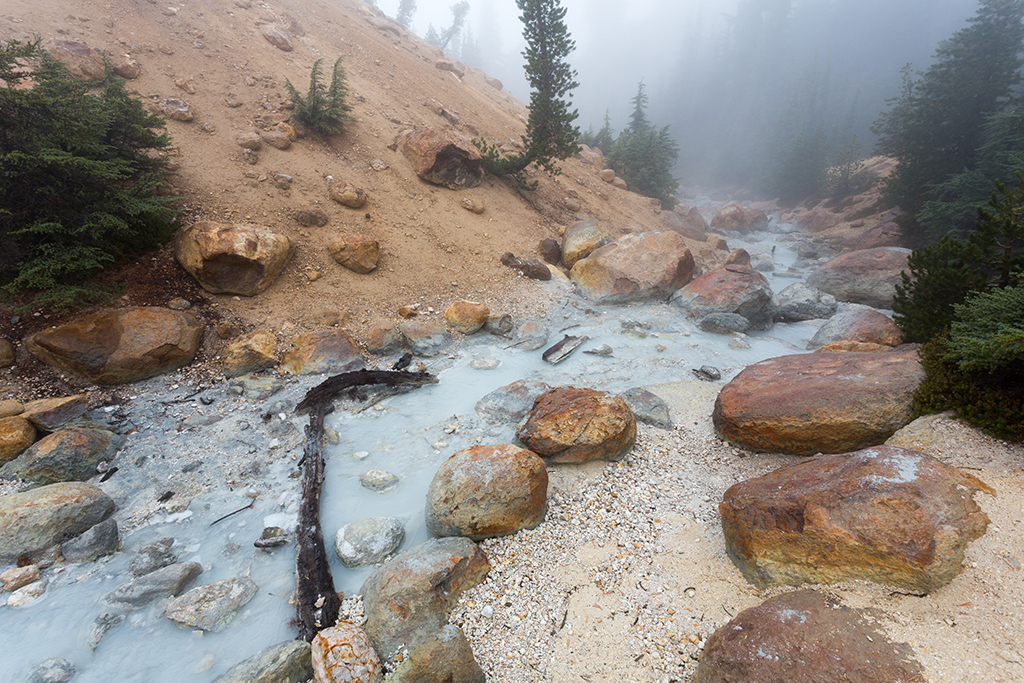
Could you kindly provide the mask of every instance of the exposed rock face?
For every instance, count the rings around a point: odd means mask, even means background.
[[[451,329],[462,334],[471,335],[483,328],[490,314],[490,310],[485,304],[471,301],[460,300],[452,303],[445,312],[445,318]]]
[[[694,259],[680,234],[673,232],[626,235],[578,260],[572,268],[570,276],[576,282],[584,296],[598,303],[606,304],[667,299],[671,294],[691,281],[695,267]]]
[[[294,247],[287,237],[258,226],[199,221],[180,233],[175,244],[176,259],[189,274],[193,276],[205,290],[210,292],[253,296],[267,289],[283,270],[292,256]]]
[[[446,129],[432,127],[424,129],[403,132],[399,137],[398,143],[401,151],[418,175],[429,182],[456,190],[475,187],[480,183],[483,172],[480,153],[471,140],[460,134]]]
[[[212,682],[214,683],[304,683],[313,677],[311,661],[311,646],[303,640],[293,640],[266,648],[252,657],[240,663]]]
[[[438,631],[424,641],[416,648],[409,655],[388,678],[388,683],[422,683],[426,681],[449,681],[453,683],[486,683],[486,676],[475,659],[470,645],[463,632],[456,625],[448,625]]]
[[[843,681],[849,683],[893,683],[925,680],[923,668],[913,659],[913,651],[908,645],[890,643],[884,634],[866,623],[859,611],[837,606],[816,591],[805,590],[783,594],[741,613],[709,637],[691,683],[732,683],[738,681],[785,681],[789,683],[818,683],[826,681]]]
[[[822,318],[828,318],[837,312],[837,302],[835,297],[802,283],[793,283],[774,296],[775,309],[775,322],[794,322]]]
[[[732,313],[742,316],[748,320],[752,329],[764,330],[770,328],[774,322],[775,311],[771,287],[766,278],[759,272],[750,266],[750,257],[744,249],[733,251],[723,266],[697,278],[672,295],[671,302],[695,318],[700,319],[712,313]]]
[[[40,360],[100,384],[113,384],[131,382],[172,371],[190,363],[194,357],[202,340],[203,326],[191,313],[154,307],[105,311],[89,315],[61,326],[41,331],[26,339],[26,348]]]
[[[567,227],[563,235],[561,251],[563,263],[570,269],[581,259],[585,258],[599,248],[612,242],[612,235],[596,220],[584,220],[575,223]]]
[[[727,230],[739,232],[745,234],[750,232],[766,230],[769,222],[766,213],[760,210],[746,209],[734,204],[724,208],[713,217],[710,226],[712,230]]]
[[[349,622],[341,622],[337,625],[320,631],[311,643],[311,656],[314,680],[318,683],[381,683],[383,679],[380,660],[363,629]]]
[[[636,420],[625,401],[620,397],[587,388],[557,387],[537,398],[526,422],[517,432],[517,436],[529,449],[553,463],[581,463],[596,459],[619,460],[632,448],[636,435]]]
[[[492,537],[508,535],[525,528],[533,528],[542,521],[546,508],[548,476],[545,464],[534,452],[508,444],[493,446],[475,446],[456,452],[440,466],[429,487],[426,506],[426,525],[437,537],[464,536],[476,541]]]
[[[801,354],[766,360],[747,367],[721,390],[712,415],[716,428],[725,440],[753,450],[809,455],[820,453],[841,453],[881,444],[898,429],[909,422],[912,394],[925,375],[914,345],[906,345],[889,352],[832,354]]]
[[[36,430],[32,423],[19,416],[0,418],[0,466],[16,458],[34,443],[36,435]]]
[[[85,393],[76,395],[38,399],[25,404],[20,416],[29,421],[38,428],[45,431],[55,431],[72,420],[80,416],[88,410],[88,397]]]
[[[112,460],[124,441],[123,437],[105,429],[71,428],[50,434],[34,444],[17,458],[0,467],[0,477],[18,478],[42,485],[71,481],[83,481],[95,475],[99,463]]]
[[[0,562],[12,561],[20,555],[31,555],[50,547],[64,539],[80,534],[110,516],[115,508],[114,502],[100,489],[90,484],[72,482],[54,484],[19,493],[10,494],[0,497]]]
[[[226,377],[236,377],[258,371],[273,366],[277,361],[276,354],[277,340],[273,333],[263,330],[246,335],[227,347],[223,353],[223,371]]]
[[[989,520],[965,490],[995,493],[991,488],[973,476],[915,451],[882,446],[843,455],[819,456],[730,487],[719,506],[729,556],[749,581],[762,590],[768,586],[833,583],[849,580],[867,580],[919,593],[929,593],[951,582],[960,572],[966,545],[985,533]]]
[[[364,274],[370,273],[377,268],[379,260],[379,243],[374,239],[361,235],[344,235],[330,243],[328,249],[331,256],[336,262],[355,273]]]
[[[807,284],[834,296],[837,300],[863,304],[874,308],[891,309],[896,285],[901,283],[901,272],[907,269],[907,260],[912,250],[895,247],[881,247],[843,254],[832,259],[813,272],[807,279]]]
[[[902,340],[902,332],[891,318],[871,308],[858,308],[852,310],[844,311],[833,316],[817,331],[808,344],[807,349],[815,349],[839,342],[852,342],[874,344],[891,347],[898,346]]]
[[[219,581],[192,589],[171,602],[166,609],[167,617],[178,624],[211,632],[218,632],[226,628],[238,610],[252,599],[258,590],[257,584],[245,576]]]
[[[404,552],[374,572],[361,588],[367,620],[365,628],[375,649],[382,657],[389,658],[402,646],[412,650],[447,625],[448,616],[462,593],[482,581],[489,569],[487,558],[475,543],[463,536],[429,541]]]
[[[360,369],[363,365],[360,351],[354,340],[346,331],[338,329],[304,333],[297,336],[291,341],[293,347],[282,356],[281,368],[293,374],[310,374],[327,373],[331,374]]]
[[[868,229],[844,242],[844,247],[855,251],[871,249],[882,247],[897,247],[902,240],[902,230],[894,220],[886,220]]]

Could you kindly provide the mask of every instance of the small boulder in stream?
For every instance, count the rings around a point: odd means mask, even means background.
[[[616,461],[622,458],[632,448],[636,435],[636,419],[626,403],[621,397],[587,388],[558,387],[543,394],[537,398],[525,424],[518,429],[517,436],[530,450],[552,463],[581,463],[597,459]]]

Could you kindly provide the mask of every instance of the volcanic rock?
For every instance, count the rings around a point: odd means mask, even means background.
[[[843,254],[830,260],[812,273],[807,279],[807,284],[834,296],[837,300],[858,303],[881,309],[891,309],[896,285],[902,283],[901,273],[908,268],[907,260],[912,250],[895,247],[881,247]]]
[[[175,256],[184,269],[197,280],[204,289],[210,292],[253,296],[267,289],[281,273],[293,255],[294,247],[289,238],[259,226],[200,221],[181,231],[175,243]]]
[[[486,683],[486,676],[475,659],[470,644],[459,627],[449,624],[427,638],[409,654],[388,678],[388,683],[422,683],[426,681],[449,681],[453,683]]]
[[[212,683],[305,683],[313,677],[310,645],[304,641],[292,640],[280,644],[271,646],[238,664],[221,676],[215,679]]]
[[[578,259],[569,274],[584,296],[600,304],[616,304],[638,301],[667,300],[669,296],[692,280],[695,267],[694,258],[679,234],[674,232],[627,234],[607,245],[594,250],[586,258]]]
[[[94,485],[76,482],[54,484],[0,497],[0,562],[12,561],[20,555],[32,555],[48,548],[65,539],[78,535],[110,516],[115,508],[114,502],[101,490]]]
[[[719,508],[729,556],[749,581],[762,590],[768,586],[831,583],[853,580],[871,581],[918,593],[930,593],[947,584],[960,573],[966,545],[984,534],[989,521],[968,492],[996,493],[977,478],[915,451],[882,446],[842,455],[824,455],[781,468],[765,476],[734,485],[727,491]]]
[[[740,249],[731,253],[723,266],[697,278],[672,295],[671,302],[698,320],[712,313],[734,313],[747,319],[752,329],[762,330],[769,329],[773,324],[775,311],[771,287],[766,278],[750,266],[750,258],[745,250]]]
[[[0,418],[0,466],[16,458],[34,443],[36,435],[36,430],[32,423],[19,416]]]
[[[585,220],[576,222],[567,227],[563,235],[561,251],[564,265],[571,269],[578,260],[585,258],[599,248],[611,243],[612,237],[605,227],[595,220]]]
[[[345,330],[337,329],[305,333],[298,335],[291,340],[292,348],[283,354],[280,368],[292,374],[318,374],[322,373],[333,374],[362,369],[362,359],[360,351],[354,340]]]
[[[222,369],[226,377],[232,378],[251,373],[273,366],[277,361],[276,354],[277,340],[274,334],[268,331],[258,330],[242,337],[227,347],[223,353]]]
[[[340,622],[335,626],[321,630],[314,638],[311,644],[311,656],[314,680],[320,683],[381,683],[383,679],[380,660],[364,630],[356,625],[346,622]]]
[[[619,460],[632,448],[636,435],[636,420],[623,398],[587,388],[558,387],[543,394],[537,398],[525,424],[518,429],[517,436],[530,450],[553,463],[581,463],[596,459]]]
[[[891,318],[871,308],[865,307],[858,307],[835,314],[819,329],[807,345],[807,349],[815,349],[840,342],[850,342],[874,344],[890,347],[898,346],[902,340],[902,333]]]
[[[212,632],[218,632],[226,628],[239,609],[250,601],[258,590],[257,585],[246,576],[219,581],[192,589],[171,602],[166,609],[167,617],[180,625]]]
[[[340,236],[329,244],[328,249],[331,256],[337,263],[358,274],[368,274],[377,268],[379,259],[379,243],[374,239],[361,235],[350,234]]]
[[[18,457],[0,467],[0,478],[18,478],[41,485],[70,481],[85,481],[96,474],[99,463],[111,461],[124,442],[124,438],[106,429],[70,428],[50,434],[34,444]]]
[[[819,453],[842,453],[880,444],[909,421],[913,393],[924,376],[915,345],[905,345],[892,351],[879,353],[803,354],[770,359],[748,366],[720,391],[712,416],[715,427],[725,440],[752,450],[809,455]]]
[[[204,327],[192,314],[154,307],[104,311],[86,316],[61,326],[41,331],[25,339],[26,348],[40,360],[100,384],[113,384],[131,382],[172,371],[190,363],[199,349]]]
[[[346,181],[338,181],[331,186],[330,191],[330,196],[332,200],[347,207],[355,209],[360,209],[365,205],[367,198],[365,190],[357,187],[351,183]]]
[[[744,234],[756,231],[766,230],[768,226],[768,218],[764,211],[743,208],[733,203],[719,211],[713,218],[709,227],[714,230],[726,230],[738,232]]]
[[[483,303],[460,300],[452,303],[445,312],[445,318],[451,329],[462,334],[471,335],[483,328],[490,314],[489,308]]]
[[[455,190],[475,187],[480,183],[483,172],[480,153],[471,140],[454,131],[435,127],[403,132],[399,137],[398,144],[403,154],[420,177],[429,182]]]
[[[399,547],[405,535],[405,529],[400,519],[392,517],[360,519],[340,528],[335,535],[335,550],[346,567],[353,568],[381,562]]]
[[[775,321],[788,323],[821,318],[828,318],[837,312],[837,301],[832,295],[824,293],[803,283],[793,283],[774,296],[775,314]]]

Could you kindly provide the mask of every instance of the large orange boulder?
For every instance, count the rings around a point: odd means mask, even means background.
[[[204,325],[190,313],[158,307],[140,307],[128,309],[105,311],[89,315],[63,325],[38,332],[25,340],[26,349],[42,361],[100,384],[115,384],[135,381],[172,371],[192,362],[202,341]]]
[[[184,269],[197,280],[204,289],[210,292],[253,296],[267,289],[281,273],[293,255],[294,248],[288,237],[273,232],[260,226],[200,221],[181,231],[175,243],[175,256]]]
[[[469,138],[454,131],[435,127],[403,132],[399,137],[398,144],[401,151],[418,175],[429,182],[452,189],[472,188],[480,184],[483,172],[481,154]]]
[[[877,308],[891,309],[896,285],[902,283],[902,273],[908,266],[909,249],[894,247],[880,247],[842,254],[830,260],[808,276],[807,284],[833,296],[838,300],[867,305]]]
[[[806,455],[847,452],[881,444],[899,428],[910,422],[912,397],[924,374],[915,345],[905,345],[888,352],[860,353],[799,354],[770,359],[748,366],[722,389],[716,401],[712,417],[719,434],[729,442],[752,450]]]
[[[731,253],[723,266],[701,276],[680,289],[671,296],[671,302],[692,317],[698,320],[715,313],[731,313],[744,317],[753,329],[766,330],[773,325],[776,310],[771,286],[766,278],[751,266],[749,254],[742,248]]]
[[[613,304],[654,300],[667,300],[670,295],[691,281],[695,267],[694,259],[681,236],[675,232],[662,232],[625,235],[576,262],[569,275],[584,296],[598,303]]]
[[[852,580],[871,581],[918,593],[930,593],[944,586],[960,573],[966,546],[985,533],[989,520],[972,498],[971,491],[996,492],[975,477],[918,452],[883,446],[843,455],[824,455],[781,468],[767,475],[736,484],[727,490],[719,507],[729,556],[748,580],[760,589],[778,585],[829,584]]]
[[[632,448],[636,435],[636,419],[622,397],[586,388],[558,387],[543,394],[537,398],[525,424],[518,431],[517,436],[529,449],[553,463],[580,463],[598,459],[615,461],[621,459]]]
[[[858,307],[834,315],[818,330],[807,345],[807,349],[816,349],[838,343],[864,343],[890,347],[898,346],[902,341],[902,332],[891,318],[870,307]]]
[[[718,212],[713,218],[710,224],[712,230],[725,230],[746,233],[766,230],[770,221],[764,211],[753,209],[745,209],[735,204],[731,204]]]

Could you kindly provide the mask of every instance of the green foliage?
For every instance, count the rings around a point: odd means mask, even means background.
[[[908,341],[924,342],[945,330],[953,321],[956,305],[964,302],[970,294],[1019,284],[1024,272],[1024,176],[1018,173],[1018,188],[1010,190],[997,181],[997,191],[992,195],[987,208],[978,207],[979,219],[974,230],[964,242],[947,235],[936,244],[915,250],[909,258],[909,272],[903,272],[901,285],[897,285],[892,309],[897,313],[896,320]]]
[[[632,101],[634,106],[628,127],[622,131],[608,151],[606,162],[627,184],[631,190],[646,196],[658,198],[666,209],[671,209],[676,202],[674,194],[679,184],[671,174],[679,155],[679,148],[676,142],[670,135],[668,125],[658,130],[649,120],[646,113],[648,100],[642,80]],[[605,126],[609,129],[608,138],[612,137],[607,116]]]
[[[157,246],[173,235],[175,212],[169,205],[170,199],[156,196],[167,164],[155,153],[170,146],[162,118],[146,112],[108,68],[102,92],[93,95],[87,85],[73,78],[63,65],[33,43],[11,41],[0,46],[0,186],[0,281],[6,293],[35,292],[37,302],[62,306],[73,305],[96,295],[95,289],[82,283],[92,274],[116,264],[123,255]],[[19,64],[33,64],[32,73],[19,69]]]
[[[916,216],[928,241],[935,241],[947,233],[962,239],[969,233],[977,217],[977,207],[988,200],[994,180],[1013,178],[1017,170],[1024,169],[1024,111],[1009,111],[996,114],[988,119],[983,129],[983,142],[975,152],[976,167],[956,173],[934,187],[928,196],[933,198],[926,202]]]
[[[409,28],[411,24],[412,18],[417,8],[416,5],[416,0],[400,0],[396,17],[396,21],[404,27]]]
[[[1024,378],[1024,303],[1024,286],[1014,286],[977,294],[963,303],[955,306],[956,318],[952,324],[948,342],[949,351],[943,360],[956,364],[959,369],[966,372],[1011,373],[1015,371]]]
[[[285,87],[294,105],[292,118],[302,130],[318,135],[325,136],[345,133],[344,123],[354,119],[350,114],[352,107],[346,101],[348,93],[344,71],[341,66],[342,59],[340,55],[334,64],[330,86],[326,89],[321,79],[321,58],[314,62],[311,72],[309,90],[304,98],[286,78]]]
[[[827,195],[833,199],[842,199],[865,191],[871,187],[872,180],[864,171],[864,163],[859,158],[859,144],[855,135],[844,149],[834,165],[827,170],[823,189]]]
[[[926,376],[914,394],[913,417],[925,414],[953,410],[963,419],[996,437],[1014,441],[1024,441],[1024,383],[1019,372],[1013,377],[971,374],[960,369],[956,363],[945,360],[949,353],[948,338],[940,336],[921,346],[920,355]]]
[[[942,43],[936,51],[934,62],[925,73],[915,76],[908,65],[904,70],[900,95],[888,101],[889,109],[880,116],[872,130],[879,136],[878,152],[898,157],[899,164],[886,183],[887,198],[913,214],[920,210],[933,187],[965,169],[973,169],[986,122],[993,115],[1006,110],[1021,79],[1022,53],[1024,49],[1024,0],[980,0],[976,13],[967,26]]]
[[[495,175],[518,177],[533,162],[554,176],[558,174],[556,161],[566,159],[578,152],[579,130],[573,123],[579,115],[565,98],[578,84],[575,80],[576,73],[565,60],[575,47],[564,21],[566,11],[559,0],[516,0],[524,27],[524,36],[527,46],[523,54],[526,60],[525,71],[532,88],[526,134],[522,138],[525,151],[521,154],[504,158],[498,148],[481,139],[474,141],[481,150],[484,168]]]
[[[462,0],[450,7],[452,14],[452,22],[448,28],[439,33],[431,23],[425,37],[426,41],[444,51],[456,36],[460,34],[470,7],[468,0]]]

